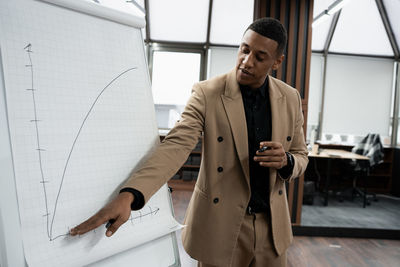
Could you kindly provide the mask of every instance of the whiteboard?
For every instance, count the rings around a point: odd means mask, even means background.
[[[124,12],[112,10],[88,0],[50,1],[58,5],[32,0],[15,0],[11,1],[0,1],[0,142],[1,146],[0,157],[1,178],[0,183],[0,258],[2,266],[79,266],[92,264],[101,266],[180,266],[174,231],[180,228],[173,215],[169,193],[166,186],[162,187],[141,211],[133,211],[130,218],[112,238],[106,238],[104,225],[80,238],[68,236],[69,229],[88,218],[118,193],[118,188],[151,152],[158,142],[158,134],[150,87],[150,82],[140,28],[143,24],[143,19]]]

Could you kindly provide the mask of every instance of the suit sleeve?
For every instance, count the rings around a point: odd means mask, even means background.
[[[299,94],[296,89],[297,103],[297,107],[295,125],[293,138],[291,146],[288,152],[292,154],[294,158],[294,164],[292,173],[288,180],[301,176],[305,172],[308,162],[308,152],[307,147],[305,141],[303,129],[304,118],[303,117],[301,99]]]
[[[195,84],[192,91],[192,94],[181,116],[181,119],[175,125],[163,141],[153,153],[137,171],[131,175],[131,176],[122,188],[132,188],[142,193],[144,197],[144,201],[143,205],[148,202],[152,195],[160,189],[179,169],[184,163],[191,152],[198,142],[204,127],[206,105],[204,93],[199,85]]]

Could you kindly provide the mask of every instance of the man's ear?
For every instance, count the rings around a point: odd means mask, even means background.
[[[277,58],[274,63],[272,67],[272,70],[277,70],[283,61],[284,60],[284,56],[283,54]]]

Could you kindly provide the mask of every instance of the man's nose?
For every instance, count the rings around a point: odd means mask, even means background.
[[[253,59],[254,61],[252,54],[250,53],[251,54],[246,54],[243,60],[243,63],[245,66],[252,67],[254,62]]]

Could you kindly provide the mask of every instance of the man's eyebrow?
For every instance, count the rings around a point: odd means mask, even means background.
[[[270,53],[268,51],[260,50],[255,51],[260,54],[270,56]],[[243,42],[242,41],[241,46],[250,47],[247,43]]]
[[[270,53],[267,51],[262,50],[258,50],[257,53],[258,54],[260,54],[264,56],[264,55],[269,56],[270,56]]]

